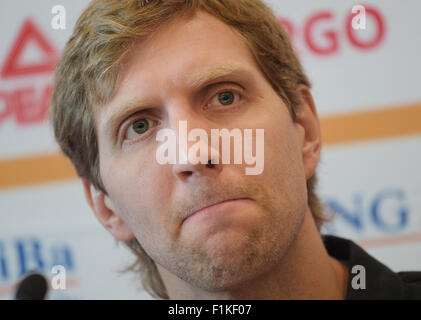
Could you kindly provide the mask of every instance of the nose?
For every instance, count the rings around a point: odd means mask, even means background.
[[[219,175],[223,168],[221,162],[218,150],[214,150],[210,144],[210,137],[208,134],[208,141],[204,141],[200,140],[195,142],[187,142],[187,150],[184,148],[178,148],[179,156],[175,165],[173,163],[173,174],[179,179],[185,182],[195,177],[215,177]],[[206,159],[202,154],[199,161],[198,157],[192,158],[192,146],[202,151],[206,149],[208,150]],[[199,144],[203,144],[200,147]],[[178,141],[179,145],[180,141]]]
[[[174,165],[173,170],[175,176],[182,181],[186,181],[191,178],[195,176],[200,177],[200,176],[205,177],[215,177],[219,174],[222,169],[221,164],[212,164],[210,159],[208,164],[178,164]]]
[[[220,156],[219,147],[212,147],[211,130],[211,126],[209,122],[192,112],[179,112],[172,117],[171,126],[175,130],[177,137],[177,152],[178,156],[172,169],[175,176],[184,182],[195,177],[211,176],[216,177],[222,170],[222,162]]]

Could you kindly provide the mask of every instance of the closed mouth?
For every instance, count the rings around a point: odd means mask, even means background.
[[[183,222],[190,217],[199,212],[207,208],[226,202],[238,200],[252,200],[249,198],[244,197],[242,198],[232,198],[226,199],[211,203],[210,204],[200,208],[194,211],[188,215],[184,218]]]

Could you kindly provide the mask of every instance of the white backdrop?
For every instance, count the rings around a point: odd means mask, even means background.
[[[358,3],[353,1],[267,0],[289,32],[294,45],[313,84],[313,93],[322,123],[324,148],[319,168],[320,192],[326,204],[336,211],[336,218],[324,231],[353,239],[372,254],[394,270],[421,270],[421,108],[421,37],[420,2],[416,0],[394,1],[366,1],[366,29],[354,30],[350,27],[351,8]],[[87,0],[14,0],[0,1],[0,293],[0,300],[13,297],[15,283],[28,271],[38,268],[51,278],[51,267],[56,264],[65,265],[67,273],[67,290],[50,290],[49,299],[146,299],[150,297],[140,289],[136,277],[117,273],[133,260],[126,248],[119,247],[95,219],[84,199],[81,185],[61,159],[47,121],[47,111],[53,72],[52,68]],[[66,30],[53,30],[51,8],[58,4],[66,8]]]

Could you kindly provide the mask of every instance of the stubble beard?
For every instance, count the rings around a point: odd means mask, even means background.
[[[183,243],[179,241],[172,242],[167,253],[157,258],[156,262],[173,274],[193,286],[208,291],[218,292],[224,290],[239,288],[246,283],[252,281],[277,268],[297,236],[304,221],[305,209],[295,206],[292,197],[285,198],[271,191],[267,191],[255,185],[247,186],[242,185],[234,188],[237,193],[252,194],[258,205],[259,214],[261,223],[247,233],[244,232],[240,234],[238,230],[224,230],[216,233],[200,243]],[[268,190],[281,190],[274,188]]]

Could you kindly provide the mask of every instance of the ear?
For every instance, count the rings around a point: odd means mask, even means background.
[[[132,232],[126,225],[122,219],[117,215],[115,211],[112,207],[112,203],[111,199],[101,191],[96,190],[94,186],[84,178],[82,180],[84,188],[85,197],[89,205],[93,211],[95,215],[100,222],[115,238],[121,241],[129,241],[135,238]]]
[[[320,156],[322,141],[320,123],[317,113],[312,95],[308,87],[304,85],[299,85],[297,89],[300,99],[300,104],[296,109],[296,117],[297,115],[296,123],[299,127],[300,137],[302,144],[302,154],[306,180],[310,179],[315,172]]]

